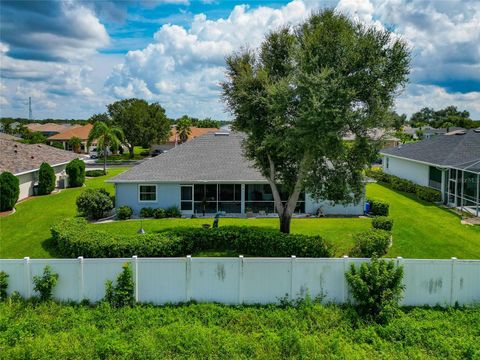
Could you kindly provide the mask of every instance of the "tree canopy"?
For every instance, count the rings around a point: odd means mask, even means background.
[[[446,127],[444,124],[449,124],[449,127],[453,127],[474,128],[479,126],[479,123],[470,118],[470,113],[465,110],[461,111],[455,106],[451,105],[439,110],[428,107],[423,108],[417,112],[413,113],[410,119],[411,126],[420,127],[427,125],[431,126],[435,128]]]
[[[246,136],[243,144],[246,157],[252,160],[270,184],[279,216],[281,231],[289,232],[291,216],[303,188],[315,199],[328,199],[334,202],[344,202],[359,201],[364,191],[362,171],[373,159],[380,143],[368,137],[369,129],[390,125],[391,117],[386,115],[391,111],[395,95],[408,80],[410,54],[404,41],[392,37],[391,33],[362,25],[329,9],[313,15],[297,28],[286,27],[268,34],[259,49],[245,49],[227,57],[227,79],[223,84],[223,98],[234,119],[232,124],[234,129],[244,132]],[[355,133],[355,141],[350,143],[343,142],[343,136],[348,133]],[[288,198],[280,199],[279,183],[288,194]]]

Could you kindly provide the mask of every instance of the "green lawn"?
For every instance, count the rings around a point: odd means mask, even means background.
[[[391,216],[394,220],[394,243],[387,256],[402,256],[406,258],[448,258],[452,257],[476,259],[480,259],[480,227],[476,227],[461,225],[457,215],[429,203],[416,200],[412,195],[400,193],[378,184],[368,184],[367,189],[367,196],[385,200],[390,203]],[[68,189],[58,194],[33,198],[17,205],[17,213],[0,219],[0,258],[20,258],[27,256],[34,258],[48,258],[56,255],[50,244],[50,226],[55,222],[66,217],[72,217],[76,215],[75,199],[83,189]],[[346,253],[353,246],[352,235],[370,228],[370,220],[358,218],[311,218],[309,219],[294,219],[292,223],[292,233],[318,234],[334,242],[337,249],[336,254],[340,256]],[[147,233],[180,226],[200,226],[205,223],[212,223],[213,219],[164,219],[160,220],[143,220],[143,226]],[[132,220],[88,226],[94,226],[120,234],[133,234],[141,227],[140,220]],[[278,228],[278,219],[234,219],[220,218],[220,225],[258,226]],[[105,179],[126,169],[111,169],[108,176],[87,180],[87,187],[105,187],[113,192],[113,185],[104,183]],[[219,255],[206,253],[200,255]]]
[[[21,258],[28,256],[35,258],[49,258],[55,255],[51,248],[49,243],[50,235],[50,226],[54,223],[66,217],[72,217],[76,215],[76,210],[75,201],[77,197],[86,187],[62,190],[60,193],[31,198],[16,205],[16,214],[0,218],[0,258]],[[126,170],[124,168],[108,169],[108,175],[86,180],[87,187],[96,188],[103,187],[113,194],[114,189],[112,184],[105,183],[104,180]]]
[[[480,259],[480,226],[470,226],[460,224],[460,218],[448,210],[417,199],[413,195],[394,191],[384,186],[377,184],[368,184],[367,189],[367,196],[384,200],[390,203],[390,215],[394,220],[393,234],[394,238],[393,245],[387,256],[401,256],[407,258],[447,258],[454,257],[466,259]]]
[[[462,309],[402,309],[401,313],[386,326],[362,322],[351,307],[325,306],[318,304],[305,304],[299,307],[259,306],[226,306],[214,304],[188,304],[180,306],[155,307],[146,305],[129,308],[113,309],[103,303],[95,307],[50,303],[34,305],[6,301],[0,304],[0,357],[6,359],[169,359],[177,358],[200,359],[318,359],[480,359],[480,307]]]

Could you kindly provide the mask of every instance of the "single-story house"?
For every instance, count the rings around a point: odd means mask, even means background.
[[[159,150],[166,151],[170,150],[178,145],[180,140],[174,124],[171,128],[171,132],[168,141],[162,144],[155,144],[151,146],[151,151]],[[207,128],[191,127],[191,131],[188,137],[188,141],[198,137],[210,133],[214,133],[220,130],[217,128]]]
[[[86,150],[87,148],[87,143],[89,134],[94,125],[91,124],[87,124],[83,126],[78,126],[72,127],[64,131],[57,134],[51,136],[46,139],[50,144],[54,142],[61,142],[65,150],[73,150],[69,142],[74,137],[81,139],[81,146],[80,153],[90,153]]]
[[[381,128],[373,128],[369,130],[368,135],[372,140],[382,140],[383,144],[382,143],[382,148],[389,148],[397,146],[401,143],[401,140],[394,136],[394,134],[392,130],[385,129]],[[349,132],[343,136],[343,141],[351,141],[353,142],[356,138],[355,134]]]
[[[32,132],[39,132],[43,135],[47,137],[64,132],[73,128],[81,126],[76,124],[68,124],[64,123],[60,124],[54,123],[30,123],[26,125],[27,129]]]
[[[415,139],[430,139],[439,135],[450,134],[459,131],[465,131],[466,129],[460,127],[440,128],[434,128],[430,126],[425,126],[418,128],[414,128],[409,126],[405,126],[403,132],[406,134],[411,136]],[[418,134],[421,134],[419,138]]]
[[[116,192],[116,206],[129,205],[137,215],[143,207],[165,207],[178,206],[184,215],[201,214],[205,207],[206,213],[244,214],[248,212],[271,214],[275,212],[272,192],[266,180],[243,155],[241,144],[243,134],[223,131],[207,134],[180,145],[165,153],[144,162],[107,181],[115,184]],[[363,199],[357,204],[333,205],[328,201],[316,202],[308,194],[302,193],[295,212],[315,214],[320,207],[325,215],[363,215],[364,203]]]
[[[384,149],[380,153],[383,157],[383,169],[386,173],[410,180],[417,184],[433,188],[441,191],[443,202],[449,206],[461,208],[479,216],[480,176],[480,128],[456,132],[451,135],[440,135],[430,139],[402,145],[389,149]]]
[[[19,200],[23,199],[34,194],[34,188],[38,181],[38,173],[40,166],[43,162],[49,163],[54,170],[56,177],[58,188],[63,188],[67,186],[65,168],[68,163],[73,159],[78,158],[78,154],[55,148],[51,146],[43,144],[25,144],[10,140],[0,139],[0,173],[7,171],[12,173],[19,179],[20,185],[20,191]]]

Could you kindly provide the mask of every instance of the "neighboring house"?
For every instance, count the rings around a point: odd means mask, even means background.
[[[444,203],[454,207],[461,207],[477,216],[479,215],[480,177],[480,129],[472,129],[467,131],[458,132],[454,134],[437,136],[431,139],[402,145],[398,147],[384,150],[380,152],[383,157],[383,172],[410,180],[417,184],[441,190]]]
[[[151,146],[151,151],[159,150],[166,151],[170,150],[178,145],[180,140],[176,131],[176,127],[172,126],[171,130],[171,134],[167,142],[163,144],[155,144]],[[187,141],[191,140],[198,137],[210,133],[214,133],[220,130],[217,128],[205,128],[191,127],[191,132],[189,136]]]
[[[69,129],[60,133],[53,135],[47,138],[48,143],[58,142],[62,143],[65,150],[73,150],[69,142],[72,138],[76,137],[80,139],[82,143],[81,146],[81,153],[89,153],[90,149],[86,150],[87,148],[87,143],[89,134],[94,125],[90,124],[87,124],[83,126],[76,126]],[[93,146],[90,147],[93,148]]]
[[[116,206],[129,205],[137,215],[142,207],[163,207],[178,206],[184,215],[201,214],[205,206],[207,213],[224,212],[230,214],[243,214],[250,210],[256,213],[274,213],[274,204],[272,192],[266,180],[243,155],[241,144],[243,137],[240,133],[217,132],[204,135],[176,147],[167,152],[138,165],[107,181],[115,184],[116,192]],[[364,203],[363,199],[359,204],[340,205],[332,206],[328,200],[317,204],[308,194],[302,194],[295,212],[315,214],[320,206],[326,215],[363,215]]]
[[[22,139],[18,137],[8,134],[1,132],[0,133],[0,140],[6,140],[17,141],[21,141]]]
[[[420,140],[430,139],[436,136],[454,133],[458,131],[465,131],[466,129],[458,127],[442,128],[435,128],[428,126],[418,128],[414,128],[408,126],[404,128],[404,133],[411,136],[415,139],[422,139]],[[419,138],[418,133],[422,134]]]
[[[56,176],[57,182],[56,186],[62,188],[66,186],[66,179],[65,168],[67,163],[76,158],[79,155],[43,144],[24,144],[9,140],[0,139],[0,173],[7,171],[12,173],[19,179],[20,185],[20,191],[19,200],[23,199],[34,194],[34,188],[38,181],[38,172],[40,165],[44,162],[49,163],[53,168]]]
[[[372,140],[382,140],[383,144],[382,149],[394,147],[398,146],[401,142],[401,140],[394,136],[392,131],[380,128],[374,128],[369,130],[368,135]],[[343,140],[348,141],[354,141],[356,137],[354,133],[347,133],[343,138]]]
[[[77,127],[82,126],[75,124],[68,124],[46,123],[30,123],[26,125],[26,128],[32,132],[39,132],[46,137],[49,137],[53,135],[58,134]]]

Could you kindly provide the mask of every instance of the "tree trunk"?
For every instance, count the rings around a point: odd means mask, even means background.
[[[104,155],[104,162],[103,167],[104,173],[106,176],[106,170],[107,154],[107,147],[104,147],[104,151],[103,149]]]
[[[129,148],[129,158],[132,159],[134,158],[134,146],[130,145],[129,144],[128,150]]]
[[[279,213],[280,225],[280,232],[288,234],[290,233],[291,215],[284,211],[284,214],[280,215]]]

